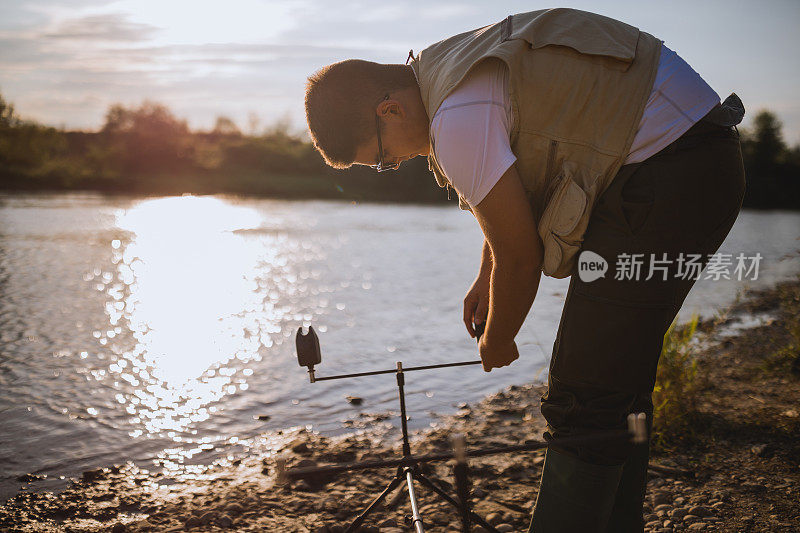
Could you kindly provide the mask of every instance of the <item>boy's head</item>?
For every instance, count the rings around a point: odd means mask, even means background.
[[[309,77],[306,87],[305,102],[306,118],[313,142],[328,164],[336,168],[346,168],[354,164],[376,165],[381,158],[378,148],[378,127],[381,135],[384,164],[398,163],[419,155],[428,155],[428,120],[412,68],[406,65],[382,64],[359,60],[346,60],[323,68]]]

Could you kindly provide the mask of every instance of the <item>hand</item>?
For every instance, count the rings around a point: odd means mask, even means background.
[[[480,339],[478,344],[480,356],[483,363],[483,368],[485,372],[490,372],[492,368],[498,368],[509,365],[514,361],[520,357],[515,343],[512,339],[509,343],[504,343],[495,345],[486,342],[487,337],[484,334]]]
[[[485,324],[487,318],[489,305],[490,271],[485,273],[481,272],[475,280],[464,299],[463,306],[463,320],[468,332],[472,338],[476,338],[476,333],[474,325],[481,324]]]

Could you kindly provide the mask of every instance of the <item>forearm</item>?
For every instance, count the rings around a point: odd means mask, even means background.
[[[537,293],[541,275],[540,260],[533,260],[505,259],[495,257],[492,265],[490,287],[489,310],[485,332],[487,344],[506,344],[513,340],[521,327],[531,307]]]
[[[485,277],[488,279],[491,274],[493,262],[491,249],[488,241],[484,239],[483,243],[481,260],[479,274],[480,277]]]

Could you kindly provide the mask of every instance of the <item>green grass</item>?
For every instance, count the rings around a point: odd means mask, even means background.
[[[652,442],[654,449],[664,450],[675,444],[688,440],[693,436],[692,426],[696,419],[698,402],[700,394],[700,380],[698,376],[698,365],[690,343],[697,329],[698,316],[694,315],[688,323],[678,326],[676,320],[671,324],[665,335],[657,372],[656,382],[653,395],[654,410]]]

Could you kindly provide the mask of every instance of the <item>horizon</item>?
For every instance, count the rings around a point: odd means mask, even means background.
[[[179,0],[167,6],[148,0],[78,0],[69,10],[54,0],[11,1],[6,4],[4,20],[0,21],[0,91],[23,118],[67,129],[96,130],[102,126],[108,108],[115,103],[134,108],[147,100],[163,104],[195,130],[210,130],[218,116],[229,117],[245,133],[287,121],[292,134],[306,131],[303,103],[305,79],[326,64],[353,57],[388,63],[402,63],[412,47],[415,53],[442,38],[501,20],[509,14],[548,7],[515,1],[501,7],[474,2],[444,2],[430,8],[418,0],[376,8],[357,1],[343,2],[332,11],[318,0],[291,0],[275,2],[232,0],[222,7]],[[758,111],[766,109],[775,113],[783,125],[783,138],[791,147],[800,143],[800,106],[795,92],[800,82],[800,66],[777,51],[795,49],[800,42],[795,30],[800,20],[800,4],[784,0],[765,5],[753,2],[681,2],[655,7],[619,0],[597,6],[586,0],[564,5],[595,12],[621,20],[659,37],[689,63],[723,99],[735,91],[748,109],[742,126],[749,127]]]

